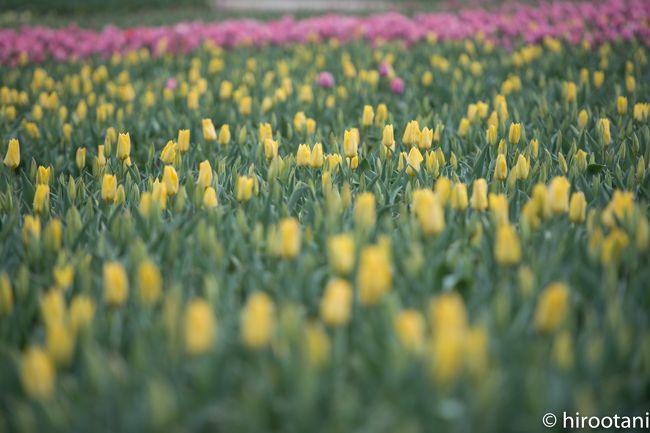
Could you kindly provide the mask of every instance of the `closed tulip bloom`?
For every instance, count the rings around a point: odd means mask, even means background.
[[[243,202],[249,201],[252,196],[254,185],[254,178],[247,176],[239,176],[236,187],[236,197],[238,201]]]
[[[52,171],[52,167],[47,167],[39,166],[37,170],[36,180],[37,184],[41,184],[45,185],[49,183],[50,177],[50,175]]]
[[[418,122],[415,120],[408,122],[404,132],[402,139],[403,143],[407,145],[407,146],[411,146],[416,145],[419,140],[420,131]]]
[[[45,325],[50,325],[56,323],[61,323],[65,321],[66,317],[66,306],[62,290],[51,290],[41,296],[40,303],[40,310],[43,321]]]
[[[380,103],[377,107],[375,118],[375,124],[376,126],[380,126],[388,120],[388,110],[386,104],[382,103]]]
[[[390,259],[387,250],[380,245],[372,245],[364,248],[361,253],[359,268],[357,275],[357,286],[359,289],[359,299],[362,305],[373,305],[378,303],[391,288],[392,284],[392,273]]]
[[[594,87],[599,88],[603,86],[605,75],[603,71],[595,71],[593,74]]]
[[[14,303],[14,296],[10,281],[9,276],[6,272],[0,272],[0,318],[9,315],[13,311]]]
[[[617,99],[617,110],[619,115],[623,115],[627,113],[628,101],[626,97],[624,96],[619,96]]]
[[[88,327],[94,318],[95,310],[95,305],[93,299],[86,295],[81,294],[74,297],[71,302],[69,314],[69,319],[71,330],[75,334]]]
[[[203,119],[202,122],[202,128],[204,140],[208,142],[216,141],[217,139],[217,134],[213,123],[211,119]]]
[[[184,335],[185,347],[188,353],[192,355],[200,355],[209,351],[214,344],[216,338],[217,326],[217,322],[210,304],[202,299],[194,299],[188,303],[185,311],[184,324]]]
[[[534,323],[537,330],[546,333],[554,332],[561,324],[565,316],[568,309],[569,299],[569,290],[566,284],[559,282],[555,282],[548,285],[543,291],[538,301],[534,317]]]
[[[216,191],[213,187],[209,187],[204,190],[202,201],[204,207],[208,209],[214,208],[218,206],[218,200]]]
[[[17,168],[20,163],[20,145],[18,139],[13,138],[9,140],[7,151],[3,161],[6,166],[12,169]]]
[[[388,149],[394,152],[395,148],[394,129],[392,124],[384,125],[382,136],[382,145]]]
[[[450,202],[451,208],[460,211],[462,211],[466,209],[468,205],[468,199],[467,188],[464,183],[456,183],[452,190]]]
[[[399,312],[393,323],[394,331],[403,347],[410,351],[417,353],[421,352],[424,346],[425,330],[425,322],[421,313],[415,310],[404,310]]]
[[[469,130],[470,124],[469,120],[467,118],[463,117],[460,122],[459,125],[458,129],[458,133],[460,137],[465,137],[467,134]]]
[[[406,173],[411,176],[415,176],[416,173],[420,171],[421,164],[424,159],[418,148],[414,146],[411,148],[407,157],[407,161]]]
[[[424,234],[429,236],[439,234],[445,227],[445,220],[443,207],[439,199],[439,195],[434,193],[428,189],[421,189],[413,192],[413,197],[412,208],[418,220],[421,229]]]
[[[104,264],[103,272],[104,298],[108,306],[116,307],[122,305],[127,299],[129,288],[128,278],[124,268],[119,262],[110,262]]]
[[[310,160],[309,165],[313,168],[320,168],[323,166],[324,160],[322,145],[321,143],[316,143],[313,147],[311,151]]]
[[[162,292],[162,276],[158,268],[155,263],[149,260],[143,260],[138,266],[137,273],[138,293],[140,301],[144,304],[153,304],[159,299]]]
[[[576,84],[572,82],[568,82],[564,84],[564,91],[567,102],[571,103],[576,101],[577,89]]]
[[[499,154],[496,160],[494,174],[495,179],[502,181],[507,179],[508,173],[507,161],[504,154]]]
[[[274,308],[273,301],[264,293],[260,292],[256,292],[250,295],[242,312],[241,321],[241,339],[245,346],[252,350],[260,350],[266,347],[270,342],[273,332],[275,319],[274,316]]]
[[[433,130],[430,129],[426,127],[421,130],[418,142],[418,144],[419,149],[425,150],[431,148],[433,139]]]
[[[176,171],[173,166],[169,165],[164,167],[163,176],[163,182],[165,185],[167,195],[171,196],[175,195],[178,191],[179,185],[179,180]]]
[[[209,187],[212,183],[213,179],[213,171],[211,166],[208,160],[203,160],[199,165],[199,172],[198,176],[197,183],[200,187],[205,188]]]
[[[278,142],[270,138],[268,138],[263,141],[264,151],[265,156],[267,160],[273,160],[278,154]]]
[[[104,201],[110,202],[114,202],[116,197],[117,185],[117,180],[115,175],[105,174],[102,181],[101,196]]]
[[[79,170],[81,170],[85,167],[86,163],[86,149],[85,147],[81,147],[76,150],[75,161],[76,165]]]
[[[373,107],[369,105],[365,105],[363,109],[362,120],[362,126],[366,127],[370,127],[372,124],[374,118],[374,114]]]
[[[587,203],[583,192],[579,191],[572,194],[570,202],[569,211],[569,218],[571,222],[579,224],[584,222],[586,217],[586,211]]]
[[[304,343],[306,347],[307,355],[310,364],[315,367],[320,367],[326,364],[329,360],[331,348],[331,343],[327,334],[320,325],[311,323],[307,325],[305,329],[305,334]]]
[[[372,227],[375,225],[376,217],[376,203],[374,194],[371,192],[362,192],[356,199],[354,209],[354,220],[357,225],[361,227]]]
[[[551,212],[556,215],[563,213],[568,212],[569,208],[569,194],[571,186],[570,182],[564,176],[557,176],[553,178],[548,187],[548,193],[547,195]]]
[[[60,322],[49,324],[46,328],[46,337],[45,341],[48,354],[55,363],[59,365],[64,365],[68,363],[74,349],[75,340],[72,332],[69,327]]]
[[[526,180],[528,177],[530,168],[530,164],[523,154],[519,154],[515,167],[515,172],[517,180]]]
[[[359,134],[357,128],[352,128],[354,129],[344,131],[344,141],[343,145],[344,149],[344,153],[346,157],[353,157],[357,155],[359,142]]]
[[[610,122],[608,118],[601,118],[598,122],[598,130],[603,141],[604,145],[608,145],[611,143],[611,139]]]
[[[519,238],[514,227],[509,224],[503,224],[498,227],[497,230],[494,255],[497,263],[503,265],[515,265],[519,263],[521,259],[521,248]]]
[[[131,141],[129,133],[120,133],[118,137],[117,150],[117,158],[123,161],[129,158],[131,150]]]
[[[345,280],[337,278],[333,278],[328,282],[320,302],[320,315],[324,324],[331,326],[341,326],[347,324],[350,318],[352,306],[353,293],[351,284]]]
[[[488,200],[487,189],[488,191],[487,183],[485,179],[481,178],[476,180],[473,182],[472,195],[470,199],[470,204],[472,208],[476,210],[483,211],[488,208]]]
[[[297,166],[309,166],[310,164],[311,152],[309,146],[306,144],[300,144],[297,151],[296,156],[296,162]]]
[[[586,126],[588,122],[589,118],[588,112],[584,109],[580,111],[578,118],[578,123],[579,129],[584,129]]]
[[[509,141],[512,145],[516,145],[520,142],[521,136],[521,124],[519,123],[511,123],[509,130],[509,134],[508,137]]]
[[[491,145],[495,145],[497,141],[497,130],[496,125],[490,125],[487,130],[486,133],[486,141]]]
[[[106,164],[105,150],[105,146],[103,145],[99,145],[98,147],[97,160],[97,165],[100,167],[104,167]]]
[[[278,227],[278,236],[276,240],[278,243],[278,252],[281,257],[290,259],[296,257],[300,251],[301,243],[301,237],[302,239],[300,224],[296,218],[289,217],[281,220]]]
[[[580,149],[576,152],[575,157],[575,163],[578,170],[582,172],[586,170],[588,165],[587,157],[588,155],[584,150]]]
[[[334,235],[329,238],[327,243],[328,257],[328,261],[335,272],[345,275],[349,274],[353,269],[355,261],[355,245],[353,236],[349,234],[341,234],[337,235]]]
[[[190,130],[188,129],[182,129],[178,131],[178,139],[177,137],[178,150],[182,153],[186,152],[189,150],[190,142]]]
[[[228,124],[225,124],[221,126],[219,133],[218,140],[220,145],[224,145],[224,146],[229,144],[231,139],[231,134],[230,129]]]
[[[161,152],[160,159],[164,164],[171,164],[175,162],[176,156],[177,145],[173,140],[169,140],[166,145]]]
[[[23,355],[21,359],[20,370],[20,376],[23,388],[29,397],[39,400],[43,400],[47,399],[53,394],[55,385],[55,370],[52,362],[46,353],[41,349],[35,346],[31,346]]]
[[[33,209],[35,213],[41,213],[45,211],[48,207],[50,189],[48,185],[44,184],[39,184],[36,188],[33,203]]]

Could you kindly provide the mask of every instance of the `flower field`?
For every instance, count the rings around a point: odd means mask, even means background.
[[[642,1],[609,0],[599,3],[563,3],[416,16],[323,17],[269,22],[246,20],[152,28],[88,30],[29,27],[0,30],[0,360],[0,432],[63,431],[407,432],[544,431],[543,414],[646,415],[650,388],[650,227],[648,218],[650,142],[650,3]]]

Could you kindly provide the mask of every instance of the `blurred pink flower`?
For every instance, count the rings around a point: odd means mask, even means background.
[[[334,77],[333,76],[330,72],[324,71],[319,74],[318,79],[319,80],[317,80],[320,87],[325,89],[329,89],[333,87],[335,83]]]

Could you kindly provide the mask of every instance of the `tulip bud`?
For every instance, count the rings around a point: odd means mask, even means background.
[[[231,139],[231,135],[229,125],[227,124],[223,124],[220,129],[218,139],[220,145],[224,146],[229,144]]]
[[[494,173],[494,178],[502,181],[506,179],[508,174],[508,170],[506,158],[502,153],[497,156]]]
[[[14,138],[9,140],[8,148],[5,157],[3,161],[6,166],[12,169],[17,168],[20,163],[20,145],[18,139]]]
[[[619,115],[623,115],[627,113],[628,101],[626,97],[624,96],[619,96],[617,99],[617,110]]]
[[[199,172],[198,176],[197,183],[200,187],[205,188],[211,186],[213,179],[213,171],[210,164],[208,160],[203,160],[199,165]]]
[[[555,176],[552,180],[548,188],[548,198],[551,212],[556,215],[569,211],[569,194],[571,186],[568,180],[562,176]]]
[[[538,331],[550,333],[556,330],[561,324],[566,314],[569,299],[569,290],[565,283],[556,282],[548,285],[543,291],[538,301],[535,313],[534,320],[535,326]]]
[[[202,122],[202,128],[203,136],[205,141],[208,142],[216,141],[217,139],[217,134],[215,128],[211,119],[203,119]]]
[[[415,176],[416,172],[420,172],[420,166],[423,160],[422,154],[420,152],[418,148],[414,146],[409,152],[406,162],[407,162],[406,173],[411,176]]]
[[[129,132],[125,133],[120,133],[118,137],[117,152],[117,158],[123,161],[129,158],[131,149],[131,142]]]
[[[428,236],[436,235],[442,232],[445,226],[445,221],[443,208],[444,204],[441,202],[439,193],[434,194],[430,189],[421,189],[413,192],[412,208],[418,220],[421,229],[424,234]]]
[[[585,222],[587,203],[583,192],[579,191],[572,194],[570,201],[569,210],[569,218],[571,222],[578,224]]]
[[[79,170],[83,170],[85,166],[86,162],[86,149],[85,147],[81,147],[77,149],[75,159],[76,165]]]
[[[518,144],[521,138],[521,124],[519,123],[511,123],[509,130],[509,141],[513,146]]]
[[[115,175],[105,174],[102,181],[101,196],[104,201],[110,202],[114,202],[116,197],[117,187],[117,180]]]
[[[486,140],[490,145],[494,145],[496,144],[497,136],[497,130],[496,125],[492,124],[488,128],[486,132]]]
[[[375,200],[375,195],[371,192],[362,192],[356,199],[354,209],[354,221],[357,226],[365,228],[372,228],[375,224],[376,219]]]
[[[238,201],[242,202],[246,202],[251,198],[253,191],[254,183],[254,179],[250,177],[246,176],[239,176],[236,186],[236,197]]]
[[[498,227],[497,231],[494,254],[496,262],[502,265],[514,265],[520,262],[521,258],[521,248],[519,238],[515,229],[511,224],[503,224]]]
[[[211,307],[204,299],[194,299],[188,303],[185,311],[184,324],[184,333],[185,347],[188,353],[192,355],[199,355],[205,353],[211,349],[215,342],[217,325],[215,317]]]
[[[178,150],[182,153],[186,152],[189,150],[190,142],[190,130],[188,129],[182,129],[178,131],[178,139],[177,137]]]
[[[296,163],[298,167],[305,166],[309,166],[310,162],[311,154],[309,146],[306,144],[300,144],[297,151],[296,156]]]
[[[110,262],[104,264],[103,271],[104,293],[104,297],[107,304],[112,307],[116,307],[122,305],[126,300],[128,296],[128,278],[124,268],[119,262]]]
[[[470,201],[471,207],[476,210],[483,211],[487,209],[488,207],[487,184],[486,180],[481,178],[474,181],[472,195]]]
[[[345,280],[337,278],[333,278],[328,282],[320,302],[320,315],[323,322],[327,325],[336,327],[346,325],[350,318],[352,306],[353,292],[351,284]]]
[[[386,148],[392,150],[390,151],[394,151],[395,147],[394,131],[392,123],[388,125],[385,125],[383,130],[382,137],[382,145]]]
[[[392,273],[389,255],[387,249],[379,245],[372,245],[364,248],[361,253],[359,268],[357,275],[357,286],[359,289],[359,299],[362,305],[373,305],[378,303],[391,288],[392,284]]]
[[[150,305],[156,302],[160,297],[162,290],[162,276],[157,266],[151,260],[144,260],[139,265],[137,271],[138,293],[140,301],[144,304]]]
[[[250,295],[243,310],[241,318],[241,338],[245,346],[252,350],[260,350],[266,347],[270,342],[273,332],[275,319],[274,316],[274,308],[273,301],[265,294],[261,292],[256,292]]]
[[[362,119],[361,124],[362,122],[362,126],[366,127],[366,128],[371,126],[374,118],[374,112],[372,106],[368,105],[365,105],[363,109]]]
[[[463,183],[456,183],[453,188],[451,194],[450,202],[451,208],[460,211],[464,211],[467,207],[468,203],[467,186]]]
[[[344,153],[346,157],[352,157],[357,155],[358,150],[359,138],[359,134],[357,128],[352,128],[354,129],[344,131],[344,141],[343,145],[344,149]]]
[[[178,176],[174,167],[170,165],[165,165],[163,173],[163,178],[162,182],[164,183],[167,195],[172,196],[177,194],[179,187],[179,181]]]

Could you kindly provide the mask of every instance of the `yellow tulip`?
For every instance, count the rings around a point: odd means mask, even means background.
[[[548,285],[543,291],[538,301],[534,318],[535,328],[542,332],[553,332],[560,326],[566,314],[568,308],[569,294],[569,290],[565,283],[555,282]]]
[[[194,299],[188,303],[185,311],[184,324],[184,335],[185,347],[188,353],[192,355],[199,355],[208,352],[214,344],[216,338],[217,326],[217,322],[211,307],[204,299]]]
[[[110,262],[104,264],[103,270],[104,296],[106,303],[110,306],[116,307],[122,305],[126,300],[128,296],[129,287],[127,274],[123,266],[117,262]]]
[[[352,305],[353,293],[351,284],[343,279],[335,278],[328,282],[320,302],[320,315],[324,323],[330,326],[341,326],[347,324],[350,318]]]
[[[9,140],[8,147],[5,157],[3,161],[6,166],[12,169],[17,168],[20,163],[20,145],[18,139],[14,138]]]

